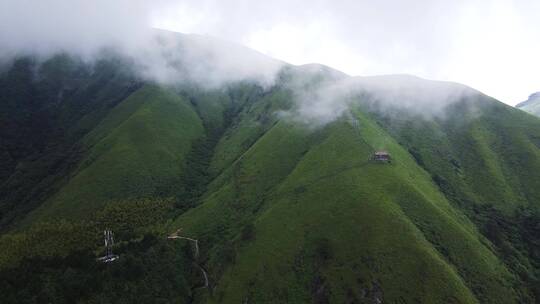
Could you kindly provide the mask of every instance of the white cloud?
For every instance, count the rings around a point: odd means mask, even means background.
[[[297,64],[316,62],[332,66],[352,75],[413,74],[425,78],[461,82],[511,104],[524,100],[530,93],[540,90],[537,73],[540,68],[540,42],[540,2],[535,0],[419,0],[415,1],[383,0],[376,1],[360,0],[277,0],[269,1],[227,0],[152,0],[0,0],[0,51],[6,53],[27,50],[47,52],[61,48],[90,54],[106,43],[136,50],[145,45],[148,25],[182,32],[207,34],[245,44],[271,56]]]
[[[229,82],[248,80],[254,80],[265,86],[272,84],[275,76],[283,63],[236,44],[201,36],[183,35],[151,29],[152,19],[163,14],[162,20],[181,18],[184,22],[188,22],[187,15],[193,27],[212,15],[210,10],[203,9],[193,12],[184,9],[171,11],[159,9],[168,7],[171,1],[157,0],[153,2],[140,0],[46,0],[0,0],[0,62],[20,54],[30,54],[45,57],[57,52],[63,51],[82,56],[85,60],[90,61],[103,54],[103,48],[112,48],[117,52],[133,60],[133,67],[145,77],[167,84],[176,84],[184,82],[192,82],[202,86],[214,88]],[[207,26],[215,26],[209,20]]]
[[[269,55],[297,64],[317,62],[331,66],[353,75],[369,75],[406,73],[432,79],[455,81],[467,84],[510,104],[524,100],[530,93],[540,89],[540,84],[535,76],[540,67],[540,47],[537,41],[540,36],[540,4],[536,1],[482,0],[468,0],[444,1],[434,0],[404,1],[392,0],[370,1],[345,0],[337,1],[291,1],[279,0],[260,2],[235,0],[223,1],[206,0],[195,2],[181,1],[169,6],[169,18],[162,15],[157,24],[167,24],[167,28],[190,32],[211,34],[246,44]],[[174,20],[174,11],[192,12]]]

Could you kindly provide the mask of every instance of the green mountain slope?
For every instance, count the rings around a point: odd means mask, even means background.
[[[0,278],[8,283],[0,287],[8,302],[124,302],[254,303],[536,303],[540,297],[540,120],[474,91],[449,102],[447,98],[464,87],[402,76],[387,76],[357,79],[319,65],[285,66],[271,87],[263,87],[254,82],[241,81],[210,89],[190,83],[167,87],[139,79],[129,72],[119,70],[122,60],[103,61],[100,72],[85,74],[85,65],[63,57],[49,63],[54,76],[81,74],[78,85],[71,82],[78,77],[45,77],[38,81],[32,78],[23,62],[0,79],[1,104],[11,115],[0,116],[12,130],[0,133],[2,142],[9,142],[8,157],[0,158],[4,170],[0,178],[2,221],[13,223],[0,239]],[[102,253],[100,234],[106,228],[115,230],[119,261],[105,267],[94,260]],[[313,123],[305,111],[319,107],[330,92],[334,99],[323,105],[333,118]],[[393,160],[389,163],[374,162],[371,157],[376,150],[388,150]],[[31,134],[45,125],[52,126],[30,138],[14,138],[13,131]],[[179,235],[197,240],[197,247],[187,239],[167,240],[166,236],[179,229]],[[21,103],[26,100],[43,102],[39,108]],[[44,124],[28,124],[32,117],[42,117]],[[62,126],[57,133],[49,134],[56,126]],[[30,115],[18,124],[20,115]],[[347,94],[334,94],[339,88]]]
[[[218,284],[214,301],[233,302],[249,300],[258,303],[328,301],[332,302],[367,301],[366,294],[388,301],[455,303],[474,302],[506,303],[516,296],[511,285],[515,279],[490,250],[490,246],[464,215],[453,209],[426,172],[417,165],[409,154],[368,118],[360,116],[360,131],[343,122],[334,124],[317,134],[280,123],[259,139],[234,166],[237,173],[231,182],[210,195],[202,205],[182,215],[175,225],[202,239],[214,249],[209,252],[209,269],[220,273],[219,267],[226,261],[232,264]],[[369,160],[374,147],[383,145],[394,155],[393,163],[388,165],[374,163]],[[243,233],[250,224],[254,238],[245,240]],[[301,139],[313,137],[310,143]]]
[[[88,150],[87,154],[65,186],[32,214],[28,220],[47,217],[82,217],[89,212],[100,209],[108,201],[130,198],[174,196],[181,186],[182,171],[186,157],[191,149],[191,142],[204,135],[201,121],[190,104],[180,97],[157,87],[147,86],[137,91],[112,109],[99,125],[82,140]]]
[[[447,117],[434,120],[424,120],[411,117],[399,120],[379,115],[378,119],[398,140],[412,152],[419,164],[428,170],[448,196],[455,197],[457,202],[473,201],[478,204],[491,204],[503,211],[511,213],[520,207],[530,207],[536,210],[540,207],[537,189],[540,181],[535,173],[539,169],[538,156],[538,134],[540,130],[537,119],[486,97],[479,97],[478,101],[455,104],[448,112]],[[475,109],[482,113],[473,119],[464,118]]]
[[[59,54],[43,62],[31,57],[16,58],[10,67],[0,72],[0,162],[0,227],[4,228],[38,206],[58,189],[59,181],[69,174],[81,159],[82,148],[78,140],[96,126],[111,108],[141,86],[141,82],[133,74],[125,60],[112,55],[103,56],[91,64],[84,63],[76,57],[65,54]]]

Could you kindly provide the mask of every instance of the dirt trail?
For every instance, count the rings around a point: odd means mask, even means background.
[[[174,233],[167,237],[167,239],[184,239],[190,241],[194,243],[194,258],[192,261],[200,270],[202,272],[205,282],[204,286],[199,287],[201,288],[208,288],[209,286],[209,281],[207,271],[200,265],[198,261],[199,255],[199,249],[198,240],[191,238],[177,235],[181,232],[181,228]]]

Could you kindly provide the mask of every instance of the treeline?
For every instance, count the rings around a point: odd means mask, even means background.
[[[83,222],[73,222],[62,220],[39,223],[22,232],[6,234],[0,239],[0,282],[0,293],[3,297],[2,303],[152,303],[189,302],[192,296],[191,288],[199,283],[200,278],[191,261],[189,244],[167,241],[164,225],[175,203],[171,200],[157,199],[139,199],[112,203]],[[103,264],[95,259],[103,254],[103,231],[106,227],[114,231],[116,244],[112,251],[121,258],[111,263]]]

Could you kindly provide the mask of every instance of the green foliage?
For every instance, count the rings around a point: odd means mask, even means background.
[[[319,264],[324,264],[331,260],[333,258],[334,254],[331,245],[330,240],[327,238],[319,238],[313,241],[313,248],[309,248],[309,252],[313,252],[316,259]]]
[[[140,235],[152,228],[159,230],[160,226],[170,217],[174,207],[174,201],[170,199],[142,198],[126,201],[111,202],[95,215],[95,223],[101,230],[108,229],[113,230],[121,239],[124,234],[128,240],[130,235]]]
[[[4,249],[0,254],[0,269],[18,266],[20,260],[36,258],[40,259],[55,258],[64,258],[74,252],[92,251],[101,246],[103,230],[110,229],[115,232],[117,241],[133,241],[148,233],[161,233],[163,225],[172,214],[174,202],[169,199],[133,199],[135,200],[116,201],[96,212],[83,221],[72,221],[64,219],[59,219],[43,222],[37,222],[27,229],[20,232],[3,234],[0,238],[0,244]]]
[[[254,223],[249,223],[243,227],[241,231],[241,240],[244,241],[251,241],[255,239],[256,235],[255,226],[252,224]]]
[[[492,206],[486,205],[476,207],[475,212],[475,219],[484,235],[490,240],[495,247],[499,255],[510,268],[520,279],[522,283],[517,289],[521,292],[523,302],[533,302],[540,297],[540,214],[536,213],[532,213],[523,208],[518,209],[515,215],[509,216],[504,214]]]
[[[17,266],[22,259],[29,258],[49,258],[58,257],[63,258],[75,251],[84,250],[88,250],[94,246],[100,236],[91,224],[86,222],[71,223],[65,220],[60,220],[53,222],[47,222],[37,223],[24,232],[12,234],[5,234],[0,237],[0,245],[3,249],[0,255],[0,269]]]
[[[2,303],[41,303],[45,302],[64,303],[84,302],[91,303],[150,303],[175,301],[188,302],[192,294],[191,290],[199,279],[191,277],[194,265],[184,253],[184,249],[176,242],[167,241],[160,227],[171,214],[173,200],[148,199],[115,202],[97,212],[86,221],[71,222],[66,220],[36,223],[26,230],[16,233],[3,235],[0,239],[0,246],[5,249],[0,253],[0,278],[4,283],[0,288],[0,293],[5,297]],[[121,257],[113,263],[106,264],[96,261],[96,254],[101,255],[102,251],[97,249],[102,246],[102,230],[108,228],[115,233],[116,246],[112,250]]]
[[[120,254],[120,259],[111,264],[104,264],[95,261],[95,257],[87,252],[77,251],[61,258],[32,258],[26,259],[16,268],[0,270],[2,303],[74,303],[78,302],[91,303],[167,303],[173,302],[188,303],[191,297],[190,280],[191,263],[178,253],[179,249],[176,244],[151,236],[145,236],[141,241],[132,242],[117,249],[116,253]]]

